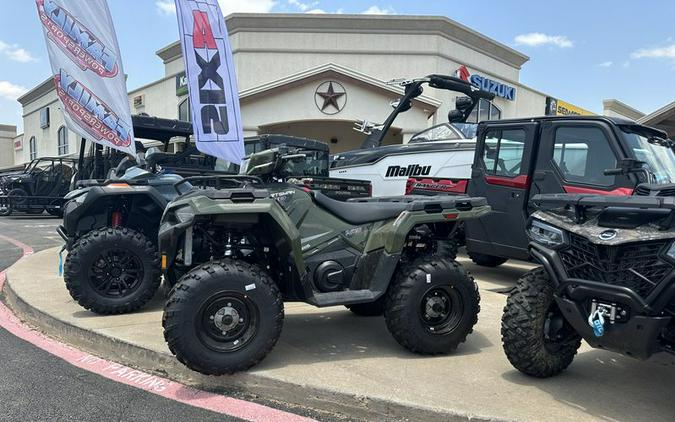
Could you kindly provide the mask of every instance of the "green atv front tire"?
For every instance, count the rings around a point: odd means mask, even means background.
[[[64,267],[64,280],[71,297],[84,308],[101,315],[129,313],[139,309],[152,299],[159,287],[161,276],[159,255],[154,244],[140,232],[124,227],[111,228],[106,227],[89,232],[76,241],[66,259]]]
[[[501,329],[503,348],[508,359],[515,368],[528,375],[540,378],[546,378],[559,374],[571,364],[581,344],[581,338],[564,318],[553,297],[554,288],[545,270],[539,267],[523,275],[518,281],[507,300],[502,319]]]
[[[223,375],[245,370],[255,365],[265,358],[277,342],[283,326],[284,308],[281,293],[271,277],[260,267],[241,261],[225,259],[207,263],[188,272],[173,288],[163,314],[164,336],[170,350],[180,362],[195,371],[208,375]]]
[[[387,326],[393,337],[405,348],[415,353],[435,355],[453,352],[468,336],[477,322],[480,309],[480,298],[477,285],[463,267],[453,260],[432,255],[418,259],[403,269],[398,277],[389,288],[385,308],[385,318]]]

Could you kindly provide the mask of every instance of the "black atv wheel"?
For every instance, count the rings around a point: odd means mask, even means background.
[[[159,257],[156,246],[141,233],[125,227],[111,228],[107,227],[89,232],[77,241],[67,256],[64,267],[64,279],[71,296],[83,307],[98,314],[118,314],[131,312],[140,309],[154,296],[159,287],[161,279]]]
[[[223,375],[245,370],[259,363],[272,349],[280,336],[284,317],[284,308],[281,294],[271,277],[259,267],[245,262],[226,259],[205,264],[190,271],[173,288],[163,314],[164,336],[169,348],[179,361],[191,369],[207,375]]]
[[[418,259],[403,269],[400,275],[388,289],[385,310],[385,318],[389,331],[400,344],[412,352],[422,354],[439,354],[453,352],[460,343],[464,342],[477,322],[480,305],[480,298],[477,286],[472,277],[456,261],[436,256],[429,256]]]
[[[366,303],[346,305],[344,306],[357,316],[369,317],[374,316],[379,316],[384,315],[386,294],[381,297],[374,302]]]
[[[491,268],[500,266],[501,265],[508,261],[508,259],[500,257],[489,255],[477,253],[469,252],[468,255],[473,262],[477,265]]]
[[[554,289],[545,270],[539,267],[522,276],[509,296],[503,313],[501,330],[503,347],[508,359],[514,367],[525,374],[541,378],[551,377],[560,373],[571,364],[581,344],[581,338],[564,318],[553,297]]]

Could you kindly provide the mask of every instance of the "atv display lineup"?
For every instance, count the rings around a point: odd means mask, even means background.
[[[408,109],[425,86],[462,92],[449,116],[450,124],[434,127],[405,149],[411,157],[451,150],[463,168],[472,153],[471,178],[435,178],[434,162],[385,161],[404,149],[376,148],[336,156],[331,169],[332,175],[354,177],[350,170],[364,165],[381,169],[384,179],[408,180],[409,195],[376,196],[383,191],[364,181],[328,178],[328,146],[313,140],[267,134],[246,142],[247,157],[239,168],[186,150],[173,155],[166,152],[170,137],[184,136],[189,149],[190,124],[158,119],[147,121],[145,137],[164,141],[166,150],[123,161],[109,172],[111,179],[83,181],[66,198],[64,225],[59,230],[69,251],[65,267],[65,282],[75,301],[101,315],[136,311],[157,292],[162,273],[171,290],[163,313],[164,336],[171,351],[189,368],[212,376],[246,370],[260,362],[273,348],[282,331],[285,302],[302,302],[318,307],[341,305],[360,316],[384,316],[389,333],[405,348],[419,354],[450,353],[463,343],[477,322],[481,301],[473,278],[455,261],[458,245],[465,244],[472,260],[482,266],[497,266],[509,259],[532,259],[543,266],[522,276],[509,296],[502,320],[502,339],[506,357],[520,372],[539,377],[553,376],[570,365],[583,339],[593,346],[643,359],[661,351],[672,352],[675,344],[675,249],[673,242],[675,162],[674,145],[662,132],[619,119],[602,117],[552,117],[482,122],[476,127],[463,124],[479,100],[492,96],[456,78],[435,75],[399,83],[405,93],[383,125],[360,125],[368,134],[363,147],[377,147],[397,116]],[[422,140],[438,131],[457,134],[452,146]]]

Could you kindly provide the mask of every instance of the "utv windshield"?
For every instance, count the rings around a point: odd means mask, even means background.
[[[465,139],[475,138],[477,125],[476,124],[458,123],[445,123],[430,128],[418,133],[412,137],[409,143],[414,143],[442,141]]]
[[[673,141],[656,137],[647,129],[643,131],[638,127],[627,126],[622,128],[628,146],[632,151],[636,160],[643,161],[654,179],[653,182],[660,184],[671,183],[675,183],[675,154],[672,149],[674,145]]]

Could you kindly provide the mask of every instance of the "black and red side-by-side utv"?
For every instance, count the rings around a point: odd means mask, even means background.
[[[409,178],[406,193],[415,195],[464,194],[486,198],[494,211],[490,214],[465,223],[463,232],[459,232],[470,256],[478,265],[497,266],[509,259],[529,259],[526,223],[531,212],[530,201],[537,194],[569,193],[574,194],[620,195],[641,194],[635,188],[641,183],[663,184],[675,182],[675,156],[672,143],[664,132],[621,119],[598,116],[563,116],[481,122],[478,126],[476,147],[470,179],[437,179]]]

